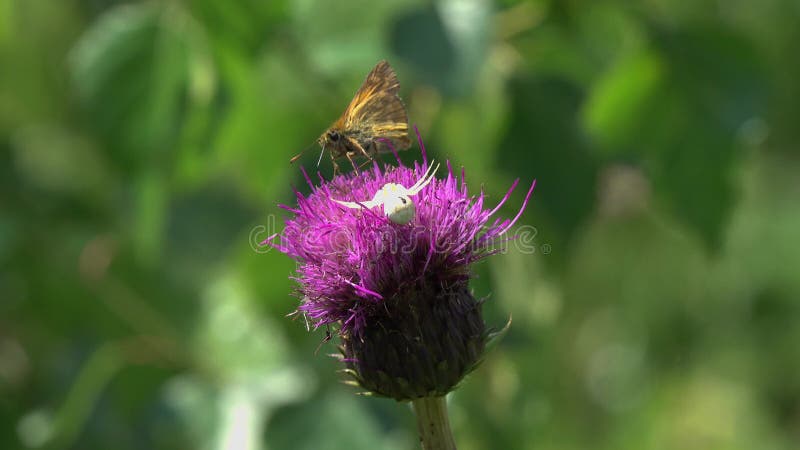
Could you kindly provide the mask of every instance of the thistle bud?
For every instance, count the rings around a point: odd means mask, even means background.
[[[486,335],[481,312],[481,305],[470,293],[464,281],[446,287],[427,284],[403,292],[386,301],[386,309],[380,314],[375,314],[364,326],[343,335],[341,349],[348,373],[367,391],[401,401],[419,398],[445,396],[480,362],[485,345]]]

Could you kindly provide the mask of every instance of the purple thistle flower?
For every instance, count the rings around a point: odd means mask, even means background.
[[[516,186],[518,179],[497,205],[489,210],[484,204],[485,194],[469,195],[463,170],[460,177],[455,176],[448,161],[446,178],[432,180],[406,200],[412,200],[409,223],[397,224],[382,207],[389,206],[368,202],[392,182],[408,189],[422,180],[429,169],[423,148],[423,163],[410,167],[373,164],[371,170],[340,175],[315,187],[307,174],[303,172],[312,191],[307,197],[296,191],[297,207],[280,206],[293,214],[286,222],[280,241],[271,244],[300,263],[294,278],[299,283],[298,294],[303,299],[297,309],[317,327],[334,324],[338,328],[346,370],[363,387],[374,393],[403,400],[446,394],[480,361],[488,335],[480,311],[480,302],[474,299],[468,288],[471,264],[503,249],[500,244],[512,238],[507,233],[522,213],[535,186],[534,180],[516,217],[503,219],[493,217]]]

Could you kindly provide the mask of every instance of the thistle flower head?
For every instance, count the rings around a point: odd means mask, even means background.
[[[296,191],[297,207],[281,206],[292,213],[279,240],[271,244],[299,262],[295,277],[302,300],[298,308],[316,327],[333,324],[339,331],[347,372],[369,391],[401,400],[447,394],[480,359],[487,336],[478,303],[468,289],[471,264],[500,250],[500,242],[510,239],[507,233],[526,205],[535,184],[530,189],[517,216],[512,219],[494,217],[500,206],[506,201],[517,181],[494,208],[485,207],[485,194],[469,195],[463,171],[460,177],[455,175],[449,163],[444,179],[432,178],[433,169],[425,161],[412,167],[373,164],[370,170],[336,176],[315,186],[306,174],[312,192],[306,196]],[[402,220],[396,220],[383,208],[403,209]],[[402,206],[404,199],[413,202],[408,209]],[[404,198],[390,196],[399,189]]]

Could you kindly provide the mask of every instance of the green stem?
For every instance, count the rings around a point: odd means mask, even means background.
[[[413,407],[417,418],[417,422],[421,445],[424,450],[456,450],[456,446],[450,428],[447,412],[446,401],[444,396],[440,397],[432,397],[420,398],[412,401]]]

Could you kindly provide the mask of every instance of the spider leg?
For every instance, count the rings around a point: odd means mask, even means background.
[[[362,208],[370,209],[382,203],[379,201],[372,200],[364,202],[349,202],[332,199],[336,202],[342,205],[352,209],[364,209]]]
[[[333,200],[338,203],[349,208],[358,209],[365,208],[370,209],[383,203],[383,196],[382,191],[378,191],[371,200],[362,202],[354,202],[342,201],[334,199]]]
[[[356,209],[360,209],[361,207],[358,203],[345,201],[339,201],[341,200],[332,199],[336,202],[340,204],[349,208]]]
[[[426,186],[434,179],[436,171],[437,171],[439,167],[438,163],[435,167],[431,166],[433,168],[426,178],[416,189],[413,193],[414,194],[418,193],[418,192]]]
[[[434,168],[432,160],[424,176],[413,186],[408,190],[408,195],[415,195],[431,182],[434,177],[436,172],[441,164],[437,164]]]
[[[429,176],[432,169],[433,169],[433,164],[432,166],[433,161],[431,161],[431,163],[426,170],[425,174],[410,188],[408,189],[410,193],[411,192],[416,193],[420,189],[421,189],[426,180]]]

